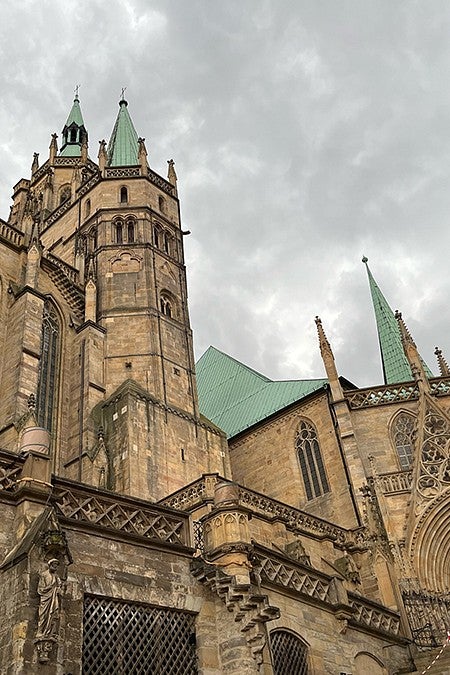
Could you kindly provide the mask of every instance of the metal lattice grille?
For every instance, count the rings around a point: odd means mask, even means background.
[[[298,637],[293,634],[283,630],[278,630],[270,632],[270,640],[273,663],[274,675],[308,675],[307,658],[307,647]]]
[[[85,596],[83,630],[83,675],[196,675],[197,671],[194,624],[195,618],[192,614],[176,610],[149,606],[139,603],[131,603],[94,596]]]

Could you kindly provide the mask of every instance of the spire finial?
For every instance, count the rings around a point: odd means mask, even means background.
[[[362,261],[365,264],[367,264],[368,260],[368,257],[364,255],[363,254]]]
[[[119,103],[120,106],[123,102],[123,104],[127,105],[127,102],[125,98],[125,92],[127,88],[128,87],[122,87],[121,91],[121,95]]]
[[[437,360],[441,376],[445,377],[450,376],[450,368],[447,362],[442,353],[442,350],[437,347],[436,347],[434,352],[437,358]]]
[[[74,100],[77,101],[79,100],[79,90],[81,86],[82,85],[78,84],[75,86],[74,93]]]

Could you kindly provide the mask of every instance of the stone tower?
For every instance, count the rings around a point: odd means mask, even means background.
[[[35,395],[38,423],[52,433],[53,468],[57,474],[156,501],[196,478],[204,471],[216,471],[228,476],[223,435],[199,415],[187,297],[183,242],[174,161],[169,160],[167,180],[150,169],[144,139],[138,136],[123,97],[108,146],[101,140],[97,164],[88,157],[88,137],[77,94],[62,132],[62,146],[58,152],[56,133],[52,136],[48,160],[40,167],[35,153],[30,180],[20,180],[14,190],[14,202],[7,228],[17,238],[16,263],[4,262],[11,267],[9,303],[5,303],[6,334],[3,338],[7,355],[3,376],[11,395],[1,404],[7,423],[0,433],[4,447],[14,449],[29,395]],[[19,331],[22,345],[8,338]]]

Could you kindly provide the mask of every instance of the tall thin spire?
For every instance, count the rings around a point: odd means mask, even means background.
[[[394,314],[387,301],[373,277],[368,264],[368,259],[365,255],[362,260],[366,267],[375,315],[377,327],[381,356],[384,380],[385,384],[391,384],[414,380],[412,371],[403,347],[399,326]],[[422,361],[425,373],[429,377],[433,376],[429,368]]]
[[[321,355],[329,382],[333,400],[336,401],[341,400],[343,397],[342,389],[340,384],[333,353],[330,344],[324,331],[320,317],[316,316],[315,319],[318,335]]]
[[[133,166],[139,164],[139,143],[138,136],[128,111],[128,102],[122,97],[119,103],[119,111],[111,136],[108,146],[108,166]]]
[[[80,105],[78,94],[79,84],[76,88],[75,98],[62,132],[62,137],[63,141],[61,147],[60,156],[81,156],[81,147],[83,142],[87,143],[88,134],[85,127]]]

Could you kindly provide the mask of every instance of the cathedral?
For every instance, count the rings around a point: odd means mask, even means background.
[[[0,673],[7,675],[388,675],[450,672],[450,448],[450,368],[438,347],[436,373],[424,362],[400,312],[393,313],[364,258],[378,331],[384,382],[361,390],[339,373],[320,317],[315,318],[324,376],[311,380],[273,381],[211,346],[195,365],[189,314],[183,239],[174,162],[169,160],[166,178],[151,169],[144,139],[137,133],[123,96],[108,143],[102,139],[95,162],[88,150],[88,135],[77,94],[59,137],[53,132],[45,162],[35,152],[29,176],[15,184],[9,216],[0,220],[0,550],[0,601],[5,620],[0,627]]]

